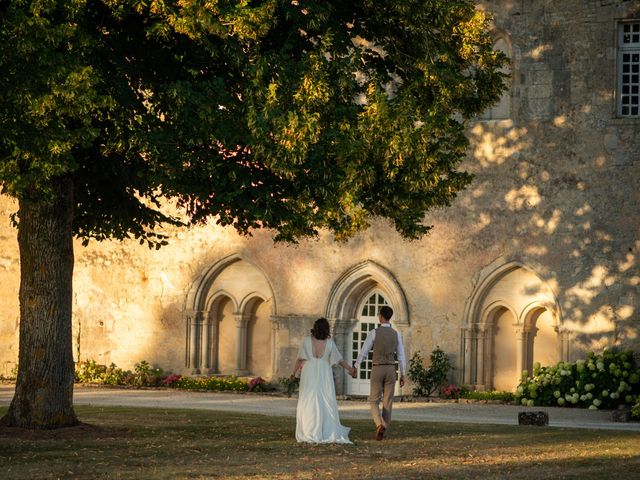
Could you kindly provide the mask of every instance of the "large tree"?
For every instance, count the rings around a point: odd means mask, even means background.
[[[85,241],[133,238],[159,248],[167,239],[153,232],[157,225],[205,222],[211,219],[245,234],[256,228],[273,229],[276,240],[294,241],[327,228],[342,240],[365,228],[371,215],[389,219],[403,236],[417,239],[430,229],[422,222],[430,208],[446,205],[471,181],[470,175],[456,169],[466,153],[465,121],[497,100],[503,88],[503,56],[493,51],[487,20],[471,0],[360,0],[318,2],[314,0],[18,0],[0,3],[0,191],[18,199],[17,227],[21,262],[19,367],[15,395],[3,423],[28,428],[54,428],[77,424],[72,402],[74,370],[71,342],[71,303],[74,236]],[[166,215],[161,208],[165,199],[174,199],[185,213],[179,220]]]

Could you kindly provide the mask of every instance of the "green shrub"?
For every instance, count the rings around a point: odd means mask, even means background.
[[[461,398],[477,400],[486,401],[492,401],[513,402],[515,398],[514,392],[500,391],[471,391],[462,389]]]
[[[163,371],[159,368],[152,368],[150,364],[147,361],[143,360],[140,362],[135,364],[134,369],[134,374],[131,382],[136,386],[159,386],[163,378]]]
[[[84,361],[78,362],[75,372],[75,381],[78,383],[103,383],[103,377],[107,370],[107,366],[99,364],[94,360],[89,359]]]
[[[195,390],[228,391],[247,391],[249,386],[247,381],[238,378],[234,376],[213,376],[211,377],[182,377],[171,384],[172,388]]]
[[[134,372],[122,370],[112,363],[108,366],[98,364],[95,360],[90,359],[77,363],[75,374],[75,381],[79,383],[92,383],[112,385],[155,386],[159,385],[163,378],[163,373],[161,369],[157,368],[152,368],[149,363],[143,360],[135,365]]]
[[[135,364],[133,371],[121,369],[113,363],[107,366],[99,364],[94,360],[86,360],[77,364],[75,375],[76,382],[115,385],[129,385],[138,387],[149,386],[168,386],[173,388],[194,390],[233,391],[247,391],[252,387],[253,391],[261,391],[265,389],[266,383],[262,378],[257,377],[252,380],[253,386],[247,381],[234,376],[218,377],[183,377],[179,375],[173,375],[165,376],[163,370],[159,368],[153,368],[147,361],[143,360]]]
[[[291,397],[296,391],[299,387],[300,377],[290,376],[292,377],[280,377],[278,380],[279,383],[285,387],[288,397]]]
[[[632,417],[640,419],[640,395],[636,400],[636,401],[635,405],[631,408],[631,413]]]
[[[111,385],[124,385],[128,372],[124,371],[113,363],[111,363],[106,369],[103,375],[102,380],[104,384]]]
[[[413,394],[417,396],[429,396],[445,383],[446,383],[449,372],[454,368],[445,352],[441,350],[438,345],[432,352],[430,356],[430,367],[424,368],[422,356],[419,351],[414,353],[409,362],[408,377],[414,384]]]
[[[636,368],[633,352],[629,350],[621,352],[605,349],[602,354],[588,353],[586,360],[579,360],[573,363],[562,362],[550,367],[542,367],[538,362],[534,364],[533,375],[529,376],[527,371],[523,372],[521,381],[516,390],[515,396],[522,405],[535,406],[565,406],[595,409],[613,409],[623,404],[634,405],[640,394],[640,368]]]

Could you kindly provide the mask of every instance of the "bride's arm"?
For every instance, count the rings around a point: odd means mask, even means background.
[[[294,370],[292,374],[292,378],[293,377],[297,376],[297,373],[302,370],[303,365],[305,361],[306,360],[302,359],[298,358],[294,366]]]

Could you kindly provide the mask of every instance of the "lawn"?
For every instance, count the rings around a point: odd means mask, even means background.
[[[195,410],[175,410],[77,406],[76,411],[85,424],[77,427],[55,431],[26,431],[0,428],[0,476],[2,480],[63,478],[74,479],[233,479],[250,477],[263,479],[429,479],[433,478],[484,479],[640,478],[640,433],[595,430],[409,422],[394,422],[393,436],[382,442],[375,442],[370,421],[344,421],[352,428],[351,437],[355,444],[346,446],[297,444],[294,439],[295,419]]]

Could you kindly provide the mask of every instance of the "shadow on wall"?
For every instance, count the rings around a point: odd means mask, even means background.
[[[522,69],[537,76],[526,90],[517,84],[513,87],[522,100],[521,111],[514,112],[514,118],[535,118],[524,127],[511,120],[475,123],[471,129],[471,153],[468,166],[476,175],[475,181],[456,203],[451,221],[462,212],[459,228],[470,232],[454,247],[461,252],[484,251],[491,245],[496,253],[478,274],[467,306],[461,344],[462,381],[478,387],[512,389],[522,368],[530,368],[534,360],[545,364],[578,358],[586,352],[613,345],[640,349],[640,328],[638,291],[640,284],[638,257],[640,253],[640,175],[637,154],[640,149],[640,122],[621,124],[611,117],[609,91],[577,92],[583,98],[599,97],[600,110],[589,104],[573,106],[564,70],[542,70],[543,66],[567,62],[562,53],[543,45],[522,58]]]

